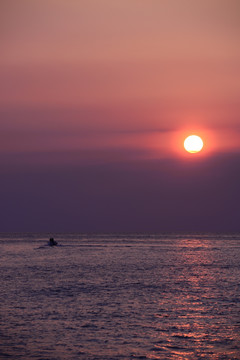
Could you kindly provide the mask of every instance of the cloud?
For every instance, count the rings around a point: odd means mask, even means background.
[[[151,232],[172,231],[239,231],[239,209],[240,154],[228,154],[195,161],[164,159],[153,160],[133,159],[127,162],[89,164],[66,164],[62,163],[37,166],[20,164],[11,168],[7,166],[1,166],[0,194],[1,198],[1,231],[47,231],[51,232],[72,231],[80,232],[143,231]]]

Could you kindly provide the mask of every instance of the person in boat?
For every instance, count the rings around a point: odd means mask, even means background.
[[[48,246],[53,246],[57,245],[57,242],[53,239],[55,238],[50,238],[48,244],[50,245]]]

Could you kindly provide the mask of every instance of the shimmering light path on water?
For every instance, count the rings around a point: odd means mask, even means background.
[[[240,359],[240,235],[215,235],[211,234],[187,235],[80,235],[62,234],[55,237],[61,246],[51,248],[45,245],[49,235],[13,235],[1,235],[0,275],[1,279],[0,288],[0,359],[74,360],[79,359],[177,359]]]

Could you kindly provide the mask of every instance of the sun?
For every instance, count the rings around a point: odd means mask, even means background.
[[[201,138],[199,136],[195,135],[191,135],[186,138],[184,142],[184,147],[187,152],[192,153],[197,153],[201,151],[203,147],[203,142]]]

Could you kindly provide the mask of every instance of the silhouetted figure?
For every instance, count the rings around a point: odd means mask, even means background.
[[[53,239],[55,238],[50,238],[48,244],[50,246],[56,246],[58,243]]]

